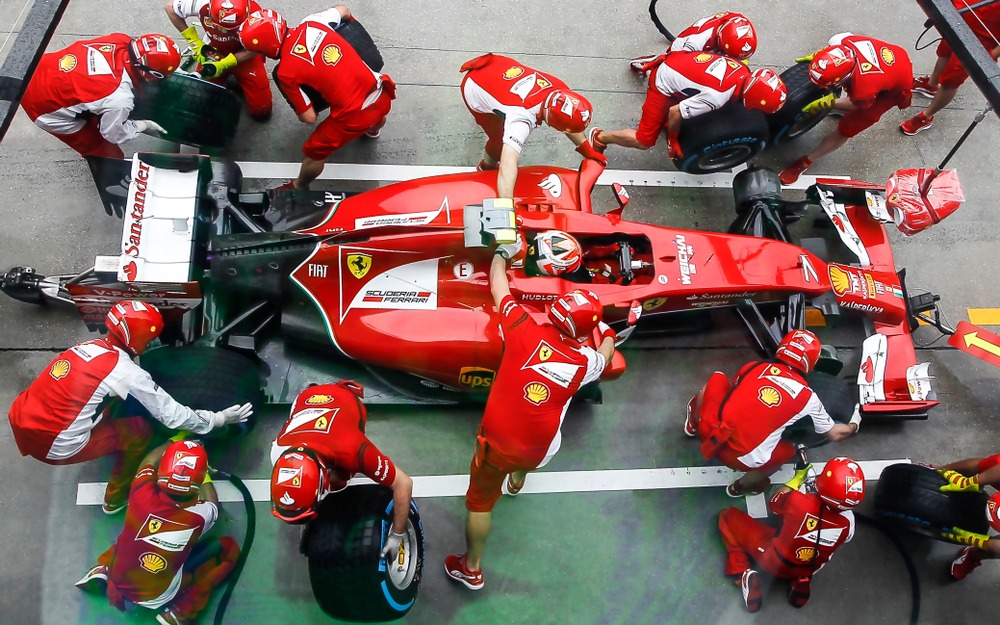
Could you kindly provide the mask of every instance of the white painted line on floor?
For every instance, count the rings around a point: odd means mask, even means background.
[[[616,182],[627,186],[644,187],[717,188],[731,189],[733,177],[747,166],[740,166],[731,172],[699,175],[694,175],[676,171],[605,170],[599,178],[596,184],[609,186]],[[393,182],[446,174],[473,172],[475,167],[398,165],[328,163],[319,178],[325,180],[352,180]],[[298,175],[300,163],[243,161],[238,163],[245,178],[293,179]],[[783,188],[803,190],[815,183],[817,176],[803,175],[797,182]],[[822,178],[849,179],[846,175],[822,175]]]
[[[671,468],[554,472],[539,472],[530,474],[520,494],[630,491],[714,487],[725,487],[740,474],[721,466]],[[468,487],[469,477],[465,474],[458,475],[414,476],[413,498],[457,497],[464,496]],[[82,483],[78,485],[77,506],[102,505],[106,483]],[[859,461],[867,480],[877,480],[884,468],[893,464],[911,462],[908,458],[889,460]],[[245,483],[255,502],[269,502],[269,480],[248,478]],[[220,481],[216,484],[222,502],[242,502],[241,494],[228,482]],[[766,517],[766,501],[762,495],[747,497],[748,509],[753,517]],[[794,472],[792,465],[785,465],[772,479],[772,483],[779,484],[791,478]],[[350,484],[371,484],[367,478],[355,478]],[[823,463],[814,464],[817,473],[822,470]]]

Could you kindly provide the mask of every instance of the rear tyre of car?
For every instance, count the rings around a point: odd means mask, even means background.
[[[379,622],[397,619],[405,615],[414,604],[419,590],[424,556],[424,537],[421,519],[416,506],[411,503],[402,557],[388,562],[379,555],[392,524],[393,512],[392,490],[378,485],[359,485],[327,496],[320,505],[318,517],[305,528],[301,548],[308,559],[310,582],[316,601],[325,613],[336,619],[359,622]]]
[[[985,513],[987,494],[980,492],[940,492],[939,488],[948,482],[934,469],[920,465],[906,464],[896,464],[886,468],[879,479],[874,502],[876,514],[887,522],[915,533],[942,541],[941,531],[957,527],[973,533],[988,534],[989,526]]]
[[[192,74],[174,73],[165,80],[154,82],[144,82],[136,90],[135,106],[129,117],[134,120],[150,119],[161,125],[167,132],[165,139],[188,145],[227,148],[231,145],[235,137],[242,106],[238,96],[223,86],[206,81]]]
[[[767,120],[762,112],[747,110],[740,102],[732,102],[716,111],[682,121],[678,141],[684,156],[673,160],[675,166],[684,173],[703,174],[729,170],[748,161],[764,149],[768,136]]]
[[[815,392],[834,421],[838,423],[846,423],[850,421],[857,401],[856,392],[852,392],[851,386],[845,381],[833,375],[820,371],[814,371],[805,377],[810,388]],[[825,444],[827,440],[825,436],[815,432],[812,420],[808,418],[803,418],[785,430],[783,438],[794,443],[815,447]]]
[[[179,347],[163,347],[151,349],[140,356],[139,363],[151,376],[154,381],[180,403],[194,409],[218,411],[234,405],[249,402],[254,405],[254,413],[246,423],[227,426],[211,432],[210,438],[233,438],[251,430],[264,403],[264,398],[258,366],[254,360],[242,354],[226,349],[194,345]]]
[[[789,142],[803,135],[814,127],[828,115],[829,109],[812,114],[803,113],[802,108],[832,92],[815,85],[809,78],[807,62],[800,62],[790,67],[780,74],[787,89],[786,102],[778,112],[766,116],[770,131],[772,145],[779,145]]]

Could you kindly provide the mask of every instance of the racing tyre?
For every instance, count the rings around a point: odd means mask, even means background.
[[[957,527],[973,533],[988,534],[989,526],[985,513],[987,494],[980,492],[958,492],[942,493],[938,489],[948,482],[935,470],[925,466],[909,464],[896,464],[885,468],[878,481],[874,503],[876,514],[886,521],[918,534],[941,540],[941,530]]]
[[[254,413],[246,423],[228,426],[212,432],[210,438],[234,437],[248,432],[253,426],[264,404],[264,396],[257,364],[254,360],[242,354],[226,349],[194,345],[181,347],[162,347],[149,350],[140,356],[139,363],[155,381],[177,401],[191,408],[218,411],[234,405],[249,402],[254,405]]]
[[[768,136],[768,126],[763,112],[747,110],[739,101],[727,105],[716,111],[683,121],[678,139],[684,157],[673,161],[675,166],[684,173],[703,174],[727,170],[746,162],[758,154],[765,147]]]
[[[807,105],[830,93],[830,91],[817,86],[809,79],[807,62],[800,62],[788,68],[780,75],[786,86],[788,92],[785,104],[778,112],[766,116],[770,130],[772,145],[781,145],[797,138],[809,131],[828,115],[829,109],[810,115],[803,113],[802,109]]]
[[[136,91],[135,107],[129,117],[134,120],[150,119],[161,125],[167,132],[166,139],[187,145],[228,148],[234,140],[241,112],[241,102],[237,95],[223,86],[206,81],[195,75],[176,72],[166,79],[158,82],[144,82]]]
[[[335,31],[348,42],[366,64],[375,72],[381,72],[384,66],[384,62],[381,54],[370,35],[361,23],[355,19],[340,22]]]
[[[353,486],[324,498],[318,511],[319,516],[306,527],[302,542],[302,550],[308,559],[310,582],[316,601],[326,614],[337,619],[359,622],[377,622],[397,619],[405,615],[415,602],[418,592],[424,556],[424,536],[418,508],[411,502],[402,557],[389,562],[379,556],[391,526],[393,511],[392,490],[378,485]]]
[[[856,399],[856,393],[852,393],[851,386],[845,381],[837,377],[821,371],[814,371],[805,377],[810,388],[815,392],[834,421],[838,423],[848,423],[853,415]],[[794,443],[803,444],[809,447],[818,447],[828,442],[825,436],[815,432],[811,419],[805,418],[800,420],[785,430],[784,438]]]

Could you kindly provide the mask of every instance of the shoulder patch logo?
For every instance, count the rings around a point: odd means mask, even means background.
[[[76,55],[71,54],[67,54],[60,58],[58,62],[58,67],[60,71],[65,72],[69,72],[76,68],[78,63]]]
[[[305,45],[298,43],[293,48],[293,53],[301,55],[309,53]]]
[[[544,362],[550,359],[554,351],[547,345],[543,343],[539,348],[538,354],[540,360]]]
[[[796,558],[801,562],[809,562],[813,560],[816,556],[816,552],[815,548],[809,547],[802,547],[796,550]]]
[[[162,521],[156,518],[153,518],[149,520],[147,528],[150,533],[156,533],[162,526]]]
[[[540,405],[548,400],[550,391],[546,385],[536,381],[525,386],[524,391],[524,398],[528,401],[536,405]]]
[[[71,366],[68,360],[61,359],[53,363],[49,373],[51,377],[57,380],[64,378],[70,372]]]
[[[335,44],[328,44],[322,51],[322,59],[327,65],[334,66],[342,59],[342,53],[340,47]]]
[[[519,77],[524,73],[524,69],[519,66],[513,66],[504,71],[503,76],[504,80],[511,80],[515,79]]]
[[[887,65],[891,65],[894,63],[895,59],[894,53],[887,47],[882,47],[880,51],[880,55],[882,59]]]
[[[540,76],[536,78],[536,83],[539,89],[546,89],[552,86],[551,82],[544,78]]]
[[[142,568],[152,573],[158,573],[166,568],[166,561],[158,554],[150,552],[146,552],[141,555],[139,561]]]
[[[711,54],[707,53],[703,53],[697,55],[694,60],[699,63],[706,63],[716,58]]]
[[[759,390],[758,399],[766,406],[770,408],[780,405],[782,397],[779,391],[773,387],[769,386],[764,386]]]

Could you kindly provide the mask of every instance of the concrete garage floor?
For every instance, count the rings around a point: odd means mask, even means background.
[[[769,588],[762,613],[746,614],[737,589],[722,575],[723,551],[715,530],[716,512],[734,502],[718,488],[522,496],[499,503],[485,561],[486,589],[474,594],[444,578],[443,556],[463,548],[461,497],[420,499],[428,545],[421,595],[406,620],[412,623],[802,623],[906,623],[911,600],[903,562],[886,539],[866,525],[815,580],[810,605],[795,611],[784,601],[784,583]],[[556,74],[592,99],[601,128],[629,127],[637,120],[644,87],[625,70],[627,58],[663,48],[642,1],[612,5],[591,0],[485,3],[361,1],[350,6],[376,39],[400,91],[382,139],[350,145],[332,158],[336,162],[469,166],[479,161],[482,138],[459,98],[459,64],[492,49]],[[95,507],[76,507],[77,483],[105,480],[110,463],[54,468],[20,457],[5,426],[0,442],[0,622],[34,624],[152,622],[152,614],[141,611],[125,616],[71,586],[115,536],[122,518],[108,519]],[[564,448],[546,470],[561,471],[705,466],[680,429],[684,404],[714,368],[727,371],[754,356],[737,331],[725,331],[626,351],[631,366],[625,378],[604,388],[604,405],[576,407],[566,419]],[[19,114],[0,149],[0,197],[9,225],[0,231],[0,268],[27,263],[46,273],[76,272],[116,245],[120,223],[102,212],[85,163]],[[941,294],[948,319],[956,324],[970,307],[997,306],[994,149],[998,120],[990,115],[951,164],[963,179],[967,202],[947,223],[909,240],[894,236],[897,265],[910,269],[910,284]],[[917,353],[931,364],[941,404],[927,421],[888,425],[865,423],[858,438],[813,452],[814,461],[845,453],[859,460],[903,458],[936,463],[996,452],[997,370],[941,342]],[[740,0],[726,3],[662,3],[661,16],[675,31],[716,10],[742,10],[754,20],[762,42],[753,64],[782,68],[843,30],[858,31],[912,47],[925,17],[912,0],[890,0],[871,6]],[[304,559],[296,551],[297,532],[269,518],[265,504],[258,504],[257,540],[225,622],[264,623],[329,623],[313,602]],[[895,130],[905,114],[897,111],[811,171],[883,182],[896,167],[934,166],[984,103],[971,83],[927,132],[911,139]],[[405,470],[416,476],[466,473],[478,414],[476,410],[377,409],[372,411],[368,435]],[[6,407],[56,352],[89,336],[73,313],[30,307],[3,297],[0,307],[0,406]],[[921,575],[922,624],[966,623],[990,610],[1000,567],[989,562],[962,584],[950,583],[946,570],[956,547],[909,537],[906,543]],[[687,227],[722,229],[731,218],[731,195],[723,190],[633,188],[630,218]],[[49,49],[108,32],[170,32],[161,2],[104,2],[73,0]],[[263,126],[244,118],[241,137],[229,155],[238,160],[296,162],[307,131],[278,97],[274,119]],[[246,478],[267,478],[266,446],[286,416],[281,407],[268,409],[253,435],[217,464]],[[528,143],[524,163],[577,166],[568,142],[543,128]],[[611,169],[669,170],[662,144],[649,153],[609,149]],[[799,142],[761,157],[763,165],[783,166],[816,142],[832,121]],[[294,22],[319,7],[299,0],[271,5]],[[242,536],[243,510],[229,503],[221,528]],[[13,0],[0,0],[5,31],[22,7]],[[165,150],[172,146],[142,137],[129,150]],[[918,73],[930,70],[933,52],[912,52]],[[608,189],[598,188],[596,206],[610,206]],[[936,335],[925,328],[917,339],[928,344]],[[339,188],[327,180],[315,188]],[[259,189],[270,181],[250,180]]]

